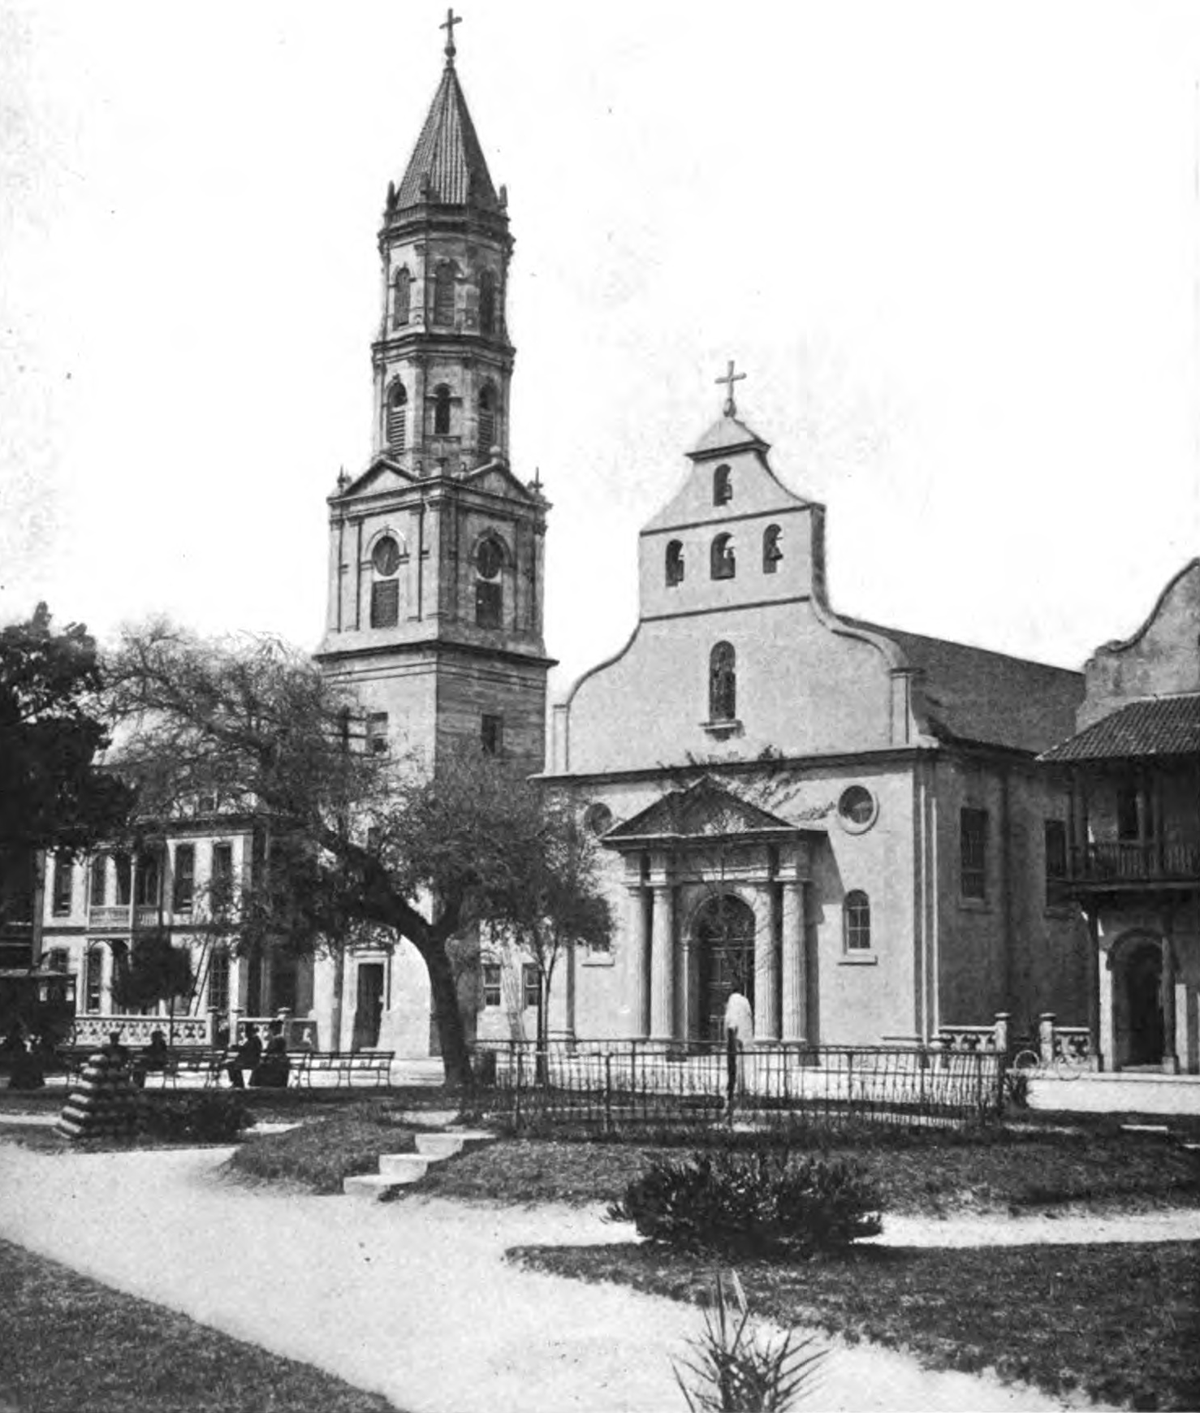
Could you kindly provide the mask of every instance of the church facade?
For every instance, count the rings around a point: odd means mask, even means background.
[[[1070,731],[1083,688],[1078,674],[852,619],[833,611],[826,591],[825,508],[783,486],[772,470],[766,442],[738,416],[731,396],[722,415],[690,451],[684,483],[639,535],[640,618],[625,648],[581,677],[555,711],[546,786],[571,790],[603,848],[607,894],[620,922],[611,950],[570,956],[552,1021],[562,1033],[583,1037],[639,1037],[666,1042],[720,1040],[726,999],[735,990],[750,998],[758,1040],[842,1044],[910,1043],[933,1038],[944,1026],[985,1024],[1006,1011],[1015,1034],[1031,1031],[1040,1011],[1055,1010],[1062,1025],[1084,1023],[1089,946],[1077,913],[1053,892],[1068,815],[1067,792],[1036,763],[1037,753]],[[503,1034],[509,1018],[483,1013],[484,1033]]]

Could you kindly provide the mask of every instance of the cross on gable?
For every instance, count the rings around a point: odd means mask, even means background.
[[[743,373],[735,373],[735,363],[732,359],[728,361],[726,374],[714,380],[718,385],[722,384],[726,385],[727,391],[723,410],[725,415],[731,417],[736,416],[736,405],[734,397],[734,383],[745,379],[747,375]]]
[[[452,7],[447,10],[447,19],[438,27],[447,30],[447,39],[445,50],[447,60],[452,63],[456,53],[456,48],[454,42],[454,27],[462,22],[462,18],[455,16]]]

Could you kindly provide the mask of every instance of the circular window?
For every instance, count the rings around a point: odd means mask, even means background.
[[[484,539],[477,550],[476,561],[477,569],[480,576],[485,579],[493,579],[498,576],[503,565],[503,553],[498,543],[493,539]]]
[[[613,816],[611,809],[605,804],[601,802],[597,802],[588,806],[584,814],[584,825],[592,834],[598,837],[606,833],[612,824]]]
[[[854,785],[847,788],[841,795],[838,805],[839,818],[844,828],[851,832],[863,832],[874,824],[878,811],[878,802],[871,792],[863,785]]]
[[[401,556],[398,544],[395,539],[390,536],[385,536],[376,545],[372,554],[372,563],[376,572],[383,576],[390,576],[395,574],[399,566]]]

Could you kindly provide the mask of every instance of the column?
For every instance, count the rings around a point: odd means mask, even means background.
[[[696,995],[698,975],[696,945],[693,937],[688,936],[680,939],[679,955],[680,961],[679,979],[676,996],[676,1021],[675,1034],[679,1039],[689,1040],[694,1038],[696,1029]]]
[[[755,953],[755,1042],[774,1043],[780,1040],[779,1009],[779,968],[774,883],[759,884],[757,891]]]
[[[629,931],[631,942],[629,969],[630,1019],[629,1023],[630,1035],[634,1038],[644,1038],[649,1034],[647,983],[649,937],[647,923],[646,891],[640,884],[629,887],[630,926]]]
[[[801,1042],[807,1039],[808,1024],[806,1000],[806,970],[804,953],[806,925],[804,882],[787,881],[782,884],[782,1039],[786,1042]]]
[[[1173,921],[1168,917],[1164,922],[1162,942],[1161,983],[1161,992],[1163,1019],[1163,1047],[1162,1068],[1165,1073],[1176,1074],[1179,1070],[1177,1051],[1176,982],[1175,960],[1171,934]]]
[[[656,884],[653,888],[653,919],[651,939],[651,1020],[650,1033],[653,1038],[666,1040],[673,1037],[674,1003],[674,890],[670,884]]]
[[[565,1016],[564,1027],[566,1040],[573,1044],[576,1036],[576,1022],[577,948],[574,940],[568,940],[565,946],[564,964],[565,968]]]

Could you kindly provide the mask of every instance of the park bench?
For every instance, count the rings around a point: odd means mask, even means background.
[[[394,1051],[365,1050],[353,1052],[323,1051],[308,1051],[292,1054],[290,1058],[297,1085],[302,1083],[312,1088],[314,1074],[334,1074],[336,1087],[340,1087],[344,1076],[348,1086],[352,1086],[358,1074],[374,1080],[376,1087],[388,1084],[391,1064],[395,1057]]]
[[[169,1083],[173,1087],[178,1087],[179,1078],[193,1076],[203,1078],[203,1088],[218,1086],[223,1072],[233,1057],[233,1052],[225,1049],[195,1048],[170,1052],[163,1067],[159,1070],[148,1070],[147,1074],[162,1073],[164,1087]]]

